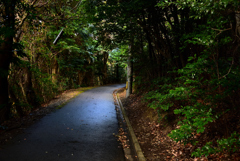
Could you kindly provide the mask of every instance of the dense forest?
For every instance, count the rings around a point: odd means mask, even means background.
[[[88,22],[86,15],[85,7],[81,1],[43,1],[39,0],[29,1],[11,1],[1,1],[1,43],[0,66],[1,71],[0,88],[0,102],[1,106],[0,113],[1,122],[10,117],[21,117],[27,114],[36,107],[48,101],[61,92],[67,89],[85,86],[104,85],[102,84],[121,82],[125,79],[124,74],[124,62],[116,62],[119,60],[109,57],[110,52],[113,48],[112,44],[104,45],[104,41],[111,40],[108,38],[100,43],[97,37],[96,30],[92,24]]]
[[[144,101],[148,101],[148,106],[158,111],[158,113],[167,112],[170,119],[179,118],[179,128],[171,132],[169,136],[176,141],[197,145],[199,139],[196,135],[202,133],[211,138],[204,146],[195,150],[191,155],[196,156],[208,155],[222,151],[235,152],[240,148],[240,110],[238,109],[240,93],[240,66],[239,62],[240,44],[240,2],[235,0],[119,0],[37,0],[1,0],[0,5],[0,23],[0,40],[0,123],[11,117],[22,117],[41,104],[50,100],[59,93],[67,89],[88,86],[101,85],[112,83],[124,82],[127,76],[128,88],[128,94],[132,94],[132,89],[139,94],[144,94]],[[129,72],[124,72],[127,66]],[[58,35],[57,42],[53,43]]]

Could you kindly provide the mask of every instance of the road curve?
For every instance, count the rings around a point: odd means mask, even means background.
[[[14,139],[13,143],[5,146],[0,151],[0,161],[124,161],[123,149],[119,148],[119,144],[113,134],[114,133],[118,133],[118,125],[114,103],[112,95],[112,91],[125,85],[111,85],[95,88],[87,91],[81,94],[67,104],[61,109],[46,116],[29,128],[22,134]]]

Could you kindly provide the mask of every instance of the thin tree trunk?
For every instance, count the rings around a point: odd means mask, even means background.
[[[133,46],[133,42],[131,42],[131,45],[129,47],[130,50],[128,58],[127,74],[127,84],[126,97],[127,97],[131,96],[129,95],[132,94],[132,90],[133,76],[133,67],[132,54],[133,50],[132,52]]]
[[[120,82],[119,75],[119,67],[118,62],[115,67],[116,69],[116,82],[119,83]]]
[[[26,94],[28,103],[29,103],[34,106],[38,106],[39,104],[38,100],[37,102],[37,97],[35,91],[34,92],[33,82],[32,71],[30,70],[30,66],[27,70],[27,88],[26,86],[27,91]]]
[[[83,78],[84,80],[85,74],[87,72],[78,71],[78,85],[81,86],[82,84]]]
[[[19,99],[17,98],[12,88],[9,88],[9,94],[10,94],[12,101],[16,104],[14,104],[18,115],[21,117],[25,116],[24,115],[24,112],[20,105]]]
[[[57,82],[58,67],[58,62],[56,58],[52,58],[55,59],[53,61],[53,65],[51,70],[52,82],[56,84]]]
[[[105,52],[103,54],[103,64],[104,62],[103,67],[103,84],[107,84],[107,68],[108,54],[109,53]]]

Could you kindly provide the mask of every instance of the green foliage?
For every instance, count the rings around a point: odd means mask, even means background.
[[[201,52],[196,52],[187,58],[188,62],[185,67],[178,69],[176,73],[178,78],[171,82],[163,82],[163,78],[153,86],[159,85],[158,89],[150,92],[145,96],[145,100],[150,100],[149,107],[157,110],[161,109],[166,111],[175,107],[174,113],[179,116],[178,128],[172,131],[169,135],[172,139],[185,143],[191,143],[195,145],[199,142],[194,135],[205,132],[207,126],[214,122],[218,123],[218,120],[220,116],[225,114],[225,111],[234,110],[236,107],[223,107],[222,104],[230,101],[227,99],[234,97],[232,91],[239,90],[239,67],[233,65],[233,56],[222,57],[224,51],[231,49],[231,43],[233,40],[228,27],[231,20],[231,17],[220,14],[220,11],[224,13],[227,7],[232,9],[236,6],[239,6],[239,2],[230,0],[228,1],[219,1],[219,3],[214,3],[214,1],[196,1],[180,0],[175,2],[169,1],[162,1],[157,5],[163,9],[170,7],[172,5],[177,5],[179,11],[186,9],[190,9],[190,17],[194,19],[201,19],[202,24],[195,27],[191,33],[182,34],[181,41],[185,43],[181,47],[182,52],[191,45],[193,47],[198,46]],[[239,146],[239,134],[233,133],[230,138],[217,140],[217,145],[213,146],[213,142],[207,142],[206,145],[192,153],[193,156],[199,157],[203,155],[207,156],[214,153],[221,152],[225,150],[234,152]],[[176,101],[179,104],[176,106]]]
[[[232,68],[226,77],[219,79],[216,73],[216,69],[214,61],[210,60],[208,55],[204,54],[204,55],[198,57],[194,56],[187,59],[192,62],[187,64],[183,69],[179,69],[178,72],[179,76],[176,80],[177,84],[162,81],[158,81],[154,86],[156,87],[159,83],[158,89],[152,91],[145,95],[145,99],[152,101],[147,105],[151,108],[159,110],[160,109],[166,111],[173,107],[175,102],[178,101],[182,102],[181,108],[175,109],[174,112],[177,115],[181,116],[182,120],[178,122],[179,128],[172,131],[169,136],[176,141],[180,141],[186,144],[190,142],[195,145],[198,141],[194,138],[195,134],[204,133],[206,125],[217,120],[224,113],[220,113],[217,109],[218,109],[219,104],[228,98],[232,95],[231,91],[239,89],[238,80],[239,82],[239,75],[235,74],[238,73],[238,68]],[[207,143],[200,151],[199,149],[192,154],[198,157],[202,155],[208,155],[213,153],[220,152],[227,149],[229,151],[233,150],[233,148],[226,148],[232,146],[232,140],[237,140],[230,136],[228,143],[225,139],[218,141],[218,146],[210,149],[210,143]],[[220,59],[218,62],[218,67],[219,73],[227,73],[227,69],[225,67],[226,60]],[[222,87],[225,89],[223,93],[218,93],[217,90]],[[239,145],[238,143],[234,144],[235,150]],[[224,147],[224,141],[228,145]],[[209,79],[209,75],[211,75],[211,79]]]
[[[172,1],[167,0],[163,1],[160,1],[158,4],[159,7],[164,8],[171,6],[169,5],[174,5],[178,6],[179,11],[188,7],[193,11],[191,14],[192,17],[200,19],[201,17],[201,15],[206,15],[210,16],[214,14],[218,14],[219,11],[227,9],[227,7],[234,7],[232,8],[239,6],[239,2],[235,0],[220,0],[216,3],[215,1],[211,0],[202,0],[198,1],[186,0],[182,0]],[[197,12],[198,14],[198,15],[196,14]]]
[[[199,157],[204,156],[202,155],[207,156],[211,154],[215,154],[216,153],[225,151],[230,152],[237,152],[235,151],[239,150],[240,144],[240,134],[237,134],[236,131],[232,133],[231,136],[225,139],[223,139],[217,140],[217,146],[213,146],[213,143],[211,142],[206,143],[206,145],[201,148],[198,148],[194,153],[193,151],[192,156]]]
[[[196,131],[197,135],[199,133],[203,133],[205,129],[205,124],[206,126],[209,122],[213,122],[214,120],[212,112],[212,110],[209,106],[205,106],[199,103],[197,103],[193,106],[186,106],[180,109],[173,110],[175,114],[180,114],[184,116],[184,119],[178,123],[180,126],[180,128],[172,131],[171,134],[169,134],[170,137],[177,141],[182,141],[185,143],[191,142],[193,137],[193,135]]]
[[[123,45],[116,49],[113,49],[110,53],[110,57],[112,60],[120,63],[120,65],[126,67],[127,65],[127,59],[129,52],[129,47],[127,45]]]

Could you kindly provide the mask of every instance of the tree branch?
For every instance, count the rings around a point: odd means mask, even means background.
[[[223,29],[224,30],[219,29],[211,28],[213,30],[218,31],[220,32],[216,35],[218,35],[225,31],[231,30],[233,28]]]

